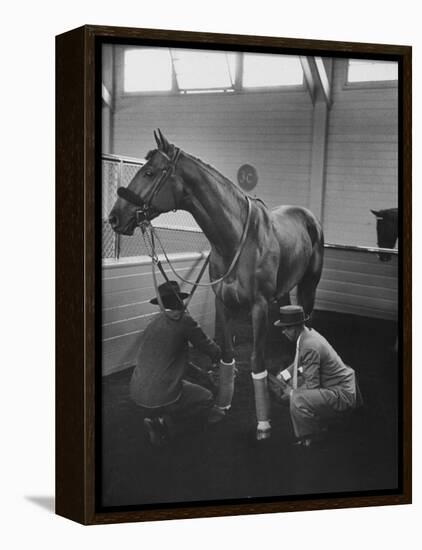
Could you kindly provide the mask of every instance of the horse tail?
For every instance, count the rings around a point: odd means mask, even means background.
[[[324,237],[321,225],[319,221],[311,212],[306,211],[306,221],[305,225],[312,244],[312,251],[307,268],[302,278],[297,287],[297,293],[298,303],[302,305],[307,315],[311,315],[314,308],[317,287],[321,277],[323,264],[324,250]]]
[[[316,244],[323,249],[324,243],[324,237],[321,225],[318,219],[312,215],[306,217],[306,228],[312,244],[312,248],[314,249]]]

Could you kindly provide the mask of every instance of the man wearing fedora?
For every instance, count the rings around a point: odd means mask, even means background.
[[[322,432],[326,426],[326,422],[335,417],[340,417],[344,412],[355,408],[357,400],[357,388],[355,371],[344,363],[337,353],[325,338],[316,331],[305,326],[307,319],[301,306],[297,305],[282,306],[279,311],[279,319],[273,324],[281,328],[283,333],[292,343],[296,344],[296,351],[294,363],[276,375],[269,375],[269,386],[272,392],[283,402],[288,404],[293,427],[298,444],[308,447],[314,442],[320,438]]]
[[[205,334],[198,324],[184,308],[184,300],[189,295],[182,292],[176,281],[167,281],[158,287],[158,296],[151,299],[150,303],[161,306],[161,311],[146,328],[142,335],[136,361],[130,384],[130,396],[135,403],[142,408],[144,416],[144,424],[152,444],[160,447],[167,438],[179,434],[191,421],[206,420],[216,422],[224,417],[224,412],[213,406],[215,401],[212,392],[201,385],[188,382],[185,378],[192,365],[188,362],[188,348],[189,342],[197,349],[210,357],[214,364],[220,359],[221,351],[218,345]]]

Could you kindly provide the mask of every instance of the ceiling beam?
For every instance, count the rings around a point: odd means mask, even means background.
[[[113,108],[112,95],[104,84],[103,82],[102,84],[102,99],[107,106],[111,109]]]
[[[300,59],[306,82],[311,98],[313,105],[319,100],[324,100],[328,108],[330,108],[332,102],[331,79],[331,70],[332,60],[327,60],[330,76],[327,72],[326,66],[321,57],[300,56]]]
[[[331,84],[332,64],[332,59],[327,59],[326,65],[321,57],[314,57],[315,62],[324,98],[328,107],[330,108],[332,101],[332,88]],[[328,65],[328,71],[326,70]]]
[[[309,60],[311,58],[303,56],[300,56],[300,60],[306,83],[311,99],[312,103],[315,104],[316,98],[316,82],[315,84],[316,75],[312,72],[311,68],[311,64]]]

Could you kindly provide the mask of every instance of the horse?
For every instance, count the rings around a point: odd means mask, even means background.
[[[176,147],[158,130],[154,135],[157,146],[146,155],[146,162],[126,188],[119,188],[117,199],[109,215],[109,223],[115,232],[132,236],[140,217],[149,221],[164,212],[183,209],[192,215],[210,242],[211,248],[208,270],[215,295],[216,317],[222,328],[222,356],[219,368],[219,388],[216,405],[226,411],[230,408],[233,395],[235,366],[232,324],[237,313],[245,308],[251,312],[253,335],[251,365],[257,422],[256,438],[260,440],[269,438],[271,434],[269,395],[264,355],[270,303],[281,298],[297,286],[297,299],[308,315],[312,314],[317,286],[320,280],[323,263],[324,239],[320,223],[308,209],[297,206],[280,206],[271,210],[260,200],[251,198],[213,167]]]
[[[377,243],[379,248],[395,248],[398,237],[398,208],[391,208],[377,211],[373,210],[370,211],[375,215],[377,222]],[[391,254],[385,253],[379,253],[379,259],[384,262],[391,260]]]

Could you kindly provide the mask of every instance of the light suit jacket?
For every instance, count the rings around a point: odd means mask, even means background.
[[[303,390],[310,389],[339,389],[355,395],[356,390],[355,379],[355,371],[344,363],[341,358],[325,338],[315,330],[306,327],[301,335],[299,344],[298,381],[298,388]],[[287,370],[293,377],[293,364]],[[290,386],[292,379],[289,379]]]

